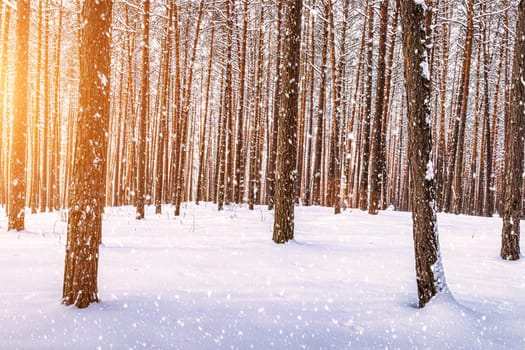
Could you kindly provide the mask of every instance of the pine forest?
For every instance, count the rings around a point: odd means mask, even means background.
[[[467,236],[475,239],[484,225],[497,228],[489,251],[501,266],[508,276],[523,276],[520,247],[520,220],[525,214],[524,198],[525,86],[525,0],[1,0],[0,5],[0,227],[4,234],[31,235],[31,220],[54,221],[53,232],[63,226],[61,262],[62,304],[84,308],[99,301],[99,278],[107,263],[98,264],[116,229],[108,223],[117,211],[127,210],[130,237],[152,223],[167,217],[162,234],[189,219],[194,233],[205,207],[210,218],[253,216],[252,223],[269,220],[262,233],[273,247],[283,247],[272,259],[302,247],[301,231],[319,235],[382,224],[386,231],[401,217],[408,219],[409,255],[415,306],[423,308],[441,294],[454,304],[457,285],[444,279],[452,243],[438,233],[464,219]],[[290,340],[275,348],[349,348],[443,348],[442,340],[415,343],[357,341],[343,331],[334,343]],[[248,348],[249,343],[165,343],[152,341],[145,348]],[[523,348],[524,337],[501,343],[495,337],[477,344],[453,343],[444,348]],[[303,226],[312,218],[330,223],[317,231]],[[524,335],[523,317],[509,328]],[[26,347],[21,343],[3,343],[4,347]],[[271,348],[262,339],[254,348]],[[203,224],[207,232],[221,224]],[[466,253],[477,249],[464,242]],[[341,255],[352,261],[351,250]],[[515,305],[523,315],[525,304]]]

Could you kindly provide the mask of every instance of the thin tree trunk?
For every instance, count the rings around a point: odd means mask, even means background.
[[[234,194],[236,203],[240,203],[243,201],[244,191],[245,164],[246,152],[244,145],[244,115],[245,93],[246,57],[247,33],[249,17],[248,4],[248,0],[244,0],[242,31],[239,68],[239,104],[237,114],[237,136],[235,142],[235,157],[236,161],[235,170],[235,189]]]
[[[446,21],[442,21],[442,66],[440,86],[440,103],[439,122],[438,145],[436,165],[436,180],[437,202],[438,209],[441,210],[444,205],[444,193],[445,189],[444,184],[447,176],[446,169],[446,136],[445,125],[447,82],[449,63],[449,42],[450,36],[449,23]],[[444,13],[448,15],[448,5],[445,1],[445,6]]]
[[[260,126],[261,105],[259,101],[262,94],[261,90],[263,69],[263,55],[264,35],[262,23],[262,6],[258,17],[261,18],[258,34],[258,39],[256,59],[256,67],[254,89],[254,104],[253,113],[250,126],[250,157],[249,180],[248,199],[249,209],[253,211],[257,195],[260,191],[258,184],[260,182],[259,165],[260,159],[259,152],[260,135],[262,134]]]
[[[366,80],[365,107],[362,125],[361,148],[361,166],[359,186],[359,208],[362,210],[368,210],[368,197],[369,175],[370,143],[371,120],[372,106],[372,86],[373,82],[372,78],[373,70],[372,62],[373,54],[374,24],[374,6],[371,0],[368,4],[368,28],[366,70]]]
[[[218,210],[223,210],[225,199],[226,167],[227,154],[226,149],[228,133],[227,126],[230,120],[231,122],[232,106],[232,38],[233,24],[230,5],[231,0],[225,0],[226,14],[226,63],[223,108],[223,112],[221,117],[221,125],[222,133],[220,139],[218,157],[219,157],[218,182]]]
[[[40,140],[39,136],[40,122],[41,83],[42,61],[42,47],[43,13],[43,4],[42,0],[39,0],[38,10],[37,49],[36,81],[35,106],[33,120],[33,132],[31,166],[32,170],[31,183],[30,201],[31,213],[37,213],[40,178],[40,164],[39,160],[40,152]]]
[[[44,122],[42,131],[43,135],[42,146],[42,175],[41,179],[42,183],[40,187],[41,191],[40,198],[40,211],[44,212],[50,209],[48,205],[49,189],[50,184],[49,177],[49,159],[50,145],[49,141],[50,131],[50,121],[51,117],[50,110],[50,94],[49,51],[49,38],[50,34],[49,27],[49,14],[46,10],[44,13],[44,42],[43,46],[44,54],[43,94],[43,102],[44,106],[43,117]],[[44,5],[46,8],[49,2],[45,0]]]
[[[384,111],[385,95],[385,77],[386,65],[385,58],[387,51],[386,43],[387,39],[388,23],[388,12],[389,0],[383,0],[380,9],[380,20],[379,39],[377,71],[375,103],[375,114],[371,128],[372,135],[371,139],[369,172],[370,176],[370,196],[368,210],[369,214],[377,215],[382,203],[381,200],[381,193],[383,181],[387,181],[383,177],[386,160],[382,151],[384,141],[383,134],[383,124],[386,124]]]
[[[493,165],[493,145],[491,127],[491,120],[489,100],[489,82],[490,62],[490,58],[488,50],[487,30],[485,28],[483,32],[483,44],[484,68],[483,72],[484,86],[484,105],[483,128],[483,139],[482,143],[483,147],[483,154],[481,167],[483,174],[479,176],[483,179],[482,208],[480,212],[484,216],[492,216],[494,204],[494,198],[492,190],[493,182],[493,173],[492,169]]]
[[[168,143],[168,134],[167,121],[169,110],[170,74],[171,56],[172,51],[171,38],[173,31],[173,10],[170,4],[168,7],[168,27],[164,45],[163,60],[163,65],[161,77],[160,109],[159,122],[159,130],[157,142],[157,146],[155,164],[156,162],[155,175],[155,210],[156,214],[161,214],[162,210],[163,192],[165,189],[165,182],[166,178],[165,173],[165,167],[164,156]]]
[[[275,186],[275,179],[276,175],[275,173],[277,154],[279,118],[280,98],[279,94],[281,81],[281,60],[282,32],[281,28],[283,19],[282,16],[282,7],[284,6],[282,1],[278,1],[277,8],[277,19],[276,42],[275,41],[276,49],[275,73],[276,72],[273,102],[273,106],[271,138],[270,151],[268,159],[267,184],[267,195],[268,209],[272,210],[274,206]]]
[[[307,135],[306,156],[305,175],[304,196],[303,200],[305,205],[309,205],[312,204],[313,198],[312,189],[313,185],[311,169],[312,167],[313,127],[314,117],[314,99],[315,77],[315,58],[316,54],[315,39],[316,36],[315,23],[316,16],[310,12],[310,29],[311,27],[310,36],[310,58],[308,75],[309,83],[309,100],[308,104],[309,108],[308,115],[308,130]],[[315,6],[315,0],[313,0],[311,6]]]
[[[149,49],[150,41],[149,39],[150,35],[149,31],[150,19],[150,0],[144,0],[143,33],[142,61],[141,84],[141,94],[139,118],[138,129],[137,174],[136,209],[136,219],[144,219],[145,215],[145,210],[146,192],[148,188],[146,182],[146,165],[147,151],[146,147],[147,137],[147,127],[149,120],[150,93],[149,91],[150,85]]]
[[[326,97],[327,73],[329,30],[329,22],[324,20],[323,25],[322,50],[321,54],[320,81],[319,86],[317,116],[316,121],[315,152],[313,175],[313,186],[312,201],[314,205],[322,205],[324,193],[322,189],[323,159],[324,140],[325,134],[324,127],[326,108]],[[325,5],[325,17],[328,12],[326,9],[329,6]]]
[[[452,151],[447,171],[448,175],[445,204],[444,210],[448,212],[450,211],[457,214],[461,213],[462,207],[463,195],[462,182],[465,131],[469,91],[470,74],[473,39],[473,34],[474,0],[468,0],[467,17],[466,35],[461,77],[458,100],[455,113],[456,119],[454,126],[454,133],[452,141]]]
[[[190,117],[189,112],[191,100],[193,83],[193,76],[194,66],[200,32],[204,4],[204,0],[201,0],[199,7],[194,39],[193,46],[187,73],[186,84],[183,93],[182,117],[181,136],[181,142],[179,168],[177,175],[177,184],[175,206],[175,215],[180,216],[180,206],[183,198],[183,194],[189,183],[185,182],[186,174],[185,168],[186,164],[186,159],[189,152],[189,147],[187,138],[188,136],[189,121]]]
[[[196,203],[198,204],[200,200],[204,197],[202,193],[203,191],[205,176],[204,177],[205,157],[205,139],[207,134],[209,113],[209,109],[210,91],[212,72],[213,66],[214,45],[215,37],[215,26],[213,23],[212,25],[210,37],[210,48],[208,62],[206,85],[205,100],[205,107],[203,119],[203,123],[201,133],[201,138],[199,142],[199,167],[197,179],[197,186]],[[212,150],[211,149],[211,139],[209,139],[208,145],[208,149]]]

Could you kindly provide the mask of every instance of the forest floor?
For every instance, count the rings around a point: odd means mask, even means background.
[[[153,207],[148,207],[146,220],[136,221],[132,207],[108,208],[104,216],[99,268],[99,303],[82,310],[61,305],[61,299],[66,232],[66,225],[59,212],[26,216],[26,233],[6,232],[6,220],[2,208],[0,217],[0,349],[345,349],[525,349],[525,258],[515,263],[499,259],[501,219],[439,214],[438,219],[443,259],[451,294],[439,296],[423,309],[418,310],[410,213],[384,211],[375,217],[354,209],[334,217],[330,208],[296,207],[296,240],[284,245],[272,243],[273,213],[261,208],[251,211],[244,207],[231,207],[219,213],[210,202],[197,206],[187,203],[181,217],[174,217],[168,205],[160,216],[153,214]]]

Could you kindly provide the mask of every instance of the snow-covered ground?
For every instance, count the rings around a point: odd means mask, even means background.
[[[417,301],[410,213],[386,211],[374,217],[355,209],[334,217],[330,208],[298,207],[296,211],[296,240],[282,246],[271,241],[273,214],[265,209],[230,208],[218,213],[212,203],[198,205],[186,204],[182,218],[174,218],[170,206],[158,217],[149,207],[146,221],[134,221],[134,208],[109,208],[105,214],[99,270],[99,289],[101,302],[83,310],[60,305],[66,232],[66,226],[57,213],[30,215],[26,218],[27,233],[6,232],[6,217],[0,213],[0,349],[386,349],[525,349],[525,261],[505,262],[499,258],[501,219],[439,215],[440,238],[448,283],[453,295],[440,296],[424,309],[415,308]]]

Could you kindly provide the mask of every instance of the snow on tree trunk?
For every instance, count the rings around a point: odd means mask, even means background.
[[[277,243],[284,243],[293,238],[294,228],[294,214],[296,167],[296,144],[299,88],[300,74],[300,57],[302,0],[288,0],[283,3],[283,11],[284,17],[282,71],[281,89],[279,93],[281,99],[279,105],[278,148],[276,173],[275,214],[273,240]]]
[[[77,132],[75,140],[75,155],[69,196],[70,200],[63,289],[63,303],[67,305],[75,304],[79,308],[87,307],[90,303],[98,301],[97,277],[99,252],[98,247],[102,225],[101,217],[104,204],[100,200],[105,192],[105,183],[107,144],[107,134],[109,126],[110,98],[110,29],[112,0],[86,0],[83,6],[82,13],[84,24],[81,30],[80,57],[80,95]]]
[[[445,277],[440,254],[435,206],[435,190],[434,173],[432,163],[432,142],[430,104],[430,81],[426,41],[427,37],[424,22],[426,6],[423,0],[400,1],[403,33],[403,41],[406,83],[408,103],[408,119],[410,172],[412,191],[412,210],[417,282],[419,302],[419,306],[423,307],[438,293],[446,290]]]
[[[501,258],[508,260],[518,260],[520,257],[520,225],[522,202],[522,193],[521,188],[523,179],[523,160],[525,129],[525,15],[525,0],[521,0],[518,9],[518,17],[516,29],[516,41],[514,55],[512,78],[512,101],[510,107],[510,115],[508,135],[506,150],[504,177],[505,181],[503,203],[503,220],[502,239]]]

